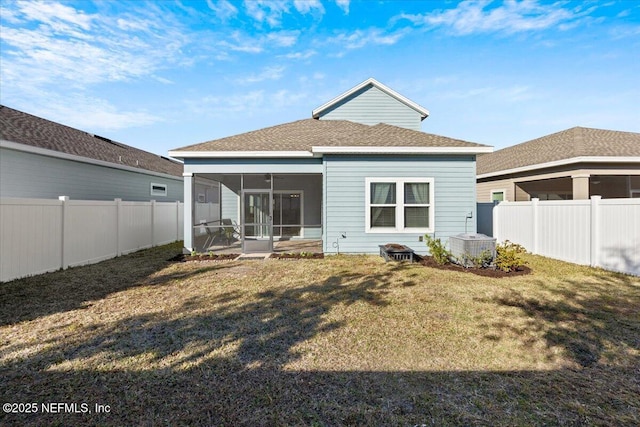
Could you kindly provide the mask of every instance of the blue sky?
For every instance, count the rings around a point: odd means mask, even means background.
[[[213,1],[24,1],[0,0],[0,101],[5,105],[165,156],[170,149],[309,117],[313,109],[372,76],[431,112],[421,127],[426,132],[492,145],[498,149],[575,126],[581,126],[640,132],[640,2],[632,1],[316,1]]]

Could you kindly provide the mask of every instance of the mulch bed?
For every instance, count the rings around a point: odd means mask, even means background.
[[[521,276],[530,274],[533,272],[529,267],[525,266],[520,267],[515,271],[506,272],[498,269],[484,268],[466,268],[460,265],[452,263],[441,265],[436,262],[433,257],[428,256],[424,256],[417,260],[417,262],[427,267],[445,270],[463,272],[475,274],[480,276],[496,278]]]
[[[288,260],[301,259],[324,259],[324,253],[274,253],[270,255],[270,259],[284,259]]]
[[[179,254],[169,260],[175,262],[203,261],[226,261],[235,260],[241,254],[197,254],[193,255],[185,254]]]

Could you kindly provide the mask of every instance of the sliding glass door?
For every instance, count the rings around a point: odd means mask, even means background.
[[[271,192],[262,190],[244,190],[243,195],[242,224],[243,232],[243,253],[260,252],[273,252],[273,227],[271,197]]]
[[[273,232],[274,236],[285,237],[297,237],[301,236],[302,213],[302,191],[278,191],[273,194],[274,199],[273,216]]]

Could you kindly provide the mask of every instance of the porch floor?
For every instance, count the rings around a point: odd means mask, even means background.
[[[293,253],[308,252],[319,253],[323,252],[322,246],[322,240],[302,239],[274,239],[274,253],[280,253],[289,252]],[[236,241],[229,245],[222,246],[218,245],[213,245],[206,248],[202,249],[206,240],[206,236],[196,236],[194,242],[199,251],[206,252],[211,252],[219,254],[242,253],[241,241]]]

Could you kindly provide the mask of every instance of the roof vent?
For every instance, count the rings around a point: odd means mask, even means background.
[[[97,139],[101,140],[116,146],[123,148],[125,148],[124,146],[110,139],[99,135],[93,134],[92,135],[93,137]]]
[[[104,141],[112,143],[113,141],[111,139],[94,134],[93,133],[93,137]]]

